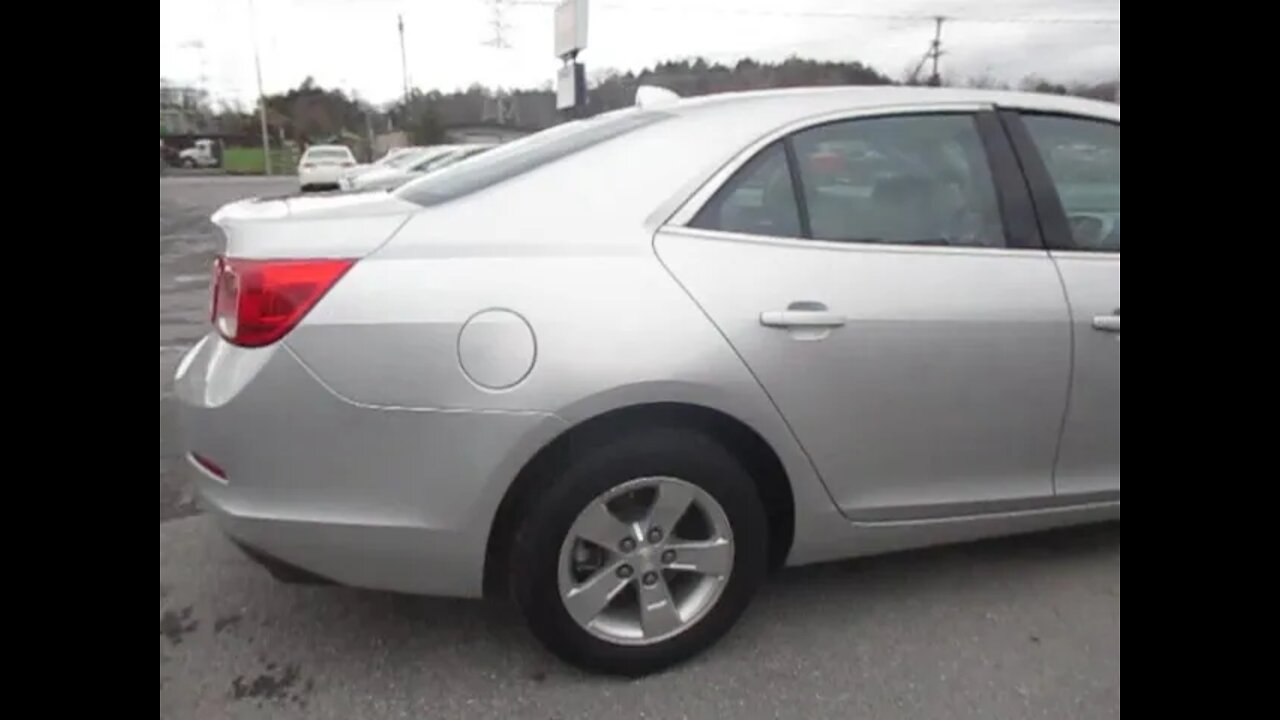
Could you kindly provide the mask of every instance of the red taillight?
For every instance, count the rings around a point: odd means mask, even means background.
[[[356,163],[348,161],[345,161],[341,163],[341,167],[347,168],[354,167]]]
[[[213,325],[225,339],[234,344],[245,347],[258,347],[274,343],[287,334],[355,262],[349,259],[279,260],[258,260],[219,258],[215,263],[212,316]]]
[[[310,163],[302,163],[302,168],[306,169],[310,169],[314,168],[314,164]]]

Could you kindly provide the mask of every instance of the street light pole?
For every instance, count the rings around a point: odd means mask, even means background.
[[[398,28],[402,66],[403,97],[406,103],[409,101],[409,81],[407,71],[407,59],[405,46],[403,14],[398,15]]]
[[[267,104],[262,84],[260,59],[256,35],[253,0],[248,0],[251,30],[251,41],[253,45],[256,78],[259,100],[260,120],[262,143],[264,155],[264,169],[266,175],[272,175],[272,163],[269,148],[269,141],[268,126],[266,114],[267,110]]]

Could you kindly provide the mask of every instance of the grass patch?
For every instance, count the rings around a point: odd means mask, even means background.
[[[265,174],[264,154],[261,148],[247,147],[230,147],[225,149],[223,156],[223,167],[227,173],[236,174]],[[296,173],[296,160],[288,150],[274,149],[271,151],[272,165],[272,174],[278,175]]]

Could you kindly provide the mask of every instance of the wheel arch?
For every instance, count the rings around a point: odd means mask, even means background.
[[[700,404],[668,401],[625,406],[604,411],[571,426],[537,451],[522,467],[500,501],[489,530],[484,557],[483,586],[485,596],[500,596],[507,592],[507,568],[511,542],[524,506],[542,484],[551,480],[572,458],[575,445],[617,435],[635,427],[658,425],[683,427],[704,432],[719,442],[737,458],[752,477],[768,517],[770,533],[769,566],[774,569],[784,564],[791,549],[795,533],[796,501],[790,478],[780,456],[760,432],[726,412]]]

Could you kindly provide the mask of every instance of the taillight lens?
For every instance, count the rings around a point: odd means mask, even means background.
[[[260,260],[217,258],[214,268],[212,321],[220,335],[233,344],[245,347],[260,347],[276,342],[294,328],[297,324],[354,263],[351,259]]]

